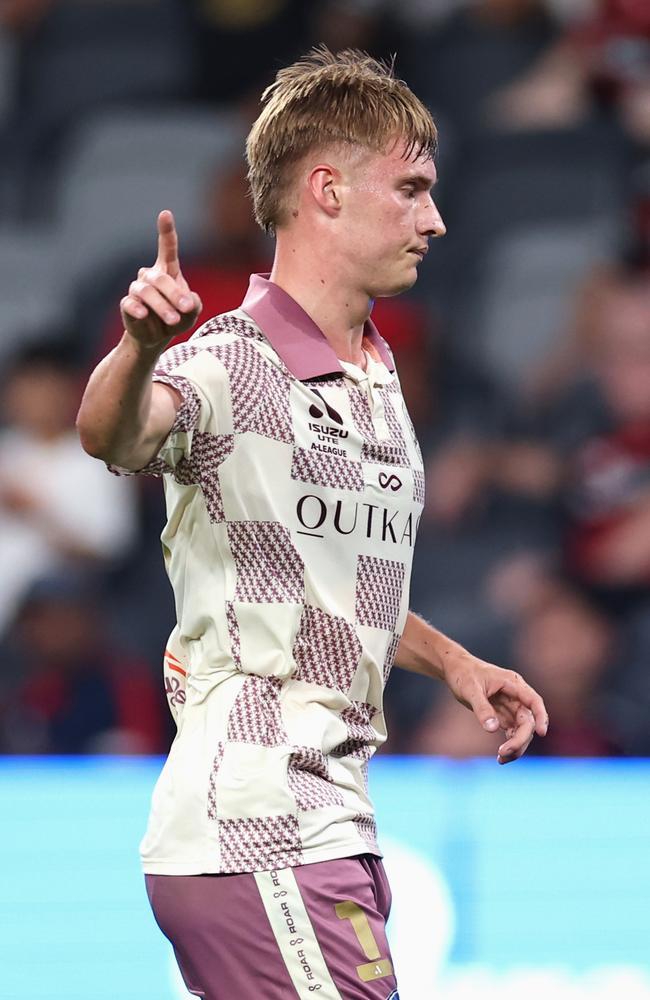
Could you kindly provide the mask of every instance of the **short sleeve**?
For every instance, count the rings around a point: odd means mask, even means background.
[[[183,372],[183,367],[204,349],[199,345],[181,344],[165,352],[161,357],[153,374],[153,382],[169,385],[179,393],[181,401],[173,426],[157,454],[142,469],[130,470],[112,465],[107,466],[113,474],[121,476],[138,475],[161,476],[165,474],[177,474],[181,479],[187,480],[193,434],[202,421],[206,421],[209,405],[195,374],[196,364],[191,378]]]

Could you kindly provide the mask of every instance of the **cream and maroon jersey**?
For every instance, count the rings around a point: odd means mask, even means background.
[[[413,546],[423,503],[423,462],[387,347],[370,322],[364,334],[368,371],[337,359],[326,338],[294,300],[266,278],[255,275],[241,309],[209,320],[189,341],[164,353],[153,378],[176,388],[183,400],[171,433],[147,471],[163,474],[168,516],[162,539],[166,568],[174,590],[177,620],[165,657],[165,686],[178,731],[154,792],[148,828],[140,849],[145,873],[182,874],[265,871],[379,850],[367,781],[368,760],[386,737],[381,697],[406,618]]]

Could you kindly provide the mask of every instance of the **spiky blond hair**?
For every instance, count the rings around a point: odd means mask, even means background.
[[[286,220],[287,194],[293,178],[293,168],[310,150],[345,143],[380,152],[394,139],[405,140],[405,157],[434,156],[438,132],[430,113],[403,81],[395,78],[392,67],[358,50],[346,50],[333,55],[325,46],[319,46],[293,64],[279,71],[275,80],[262,94],[262,111],[250,130],[246,146],[249,180],[256,220],[265,231],[272,232]]]

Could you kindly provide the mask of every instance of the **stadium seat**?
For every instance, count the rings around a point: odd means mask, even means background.
[[[58,212],[61,228],[61,251],[67,274],[74,280],[80,280],[97,268],[143,253],[143,263],[149,260],[154,247],[155,219],[160,209],[171,208],[175,213],[179,230],[186,248],[201,237],[208,184],[219,166],[242,154],[243,133],[239,119],[231,113],[208,111],[186,111],[179,108],[157,113],[149,111],[126,111],[109,113],[89,122],[76,134],[70,147],[58,202]]]
[[[33,132],[48,133],[77,119],[80,114],[102,104],[153,98],[177,97],[187,92],[191,75],[191,61],[189,41],[183,30],[184,20],[173,0],[113,0],[109,3],[84,0],[60,0],[47,15],[28,54],[28,92],[30,96],[28,112]]]
[[[53,191],[57,176],[59,148],[69,129],[100,107],[128,105],[135,101],[181,100],[191,91],[193,72],[192,43],[182,6],[175,0],[59,0],[49,6],[41,22],[23,39],[20,54],[20,104],[14,108],[8,125],[11,142],[3,145],[4,168],[12,193],[1,208],[10,219],[40,220],[51,217]]]
[[[70,321],[73,307],[68,288],[57,267],[58,253],[58,240],[56,234],[48,230],[6,227],[0,228],[0,301],[2,305],[0,312],[0,364],[26,339],[38,339]]]
[[[182,167],[193,173],[211,171],[217,164],[243,153],[244,126],[233,112],[179,107],[135,108],[106,111],[86,121],[72,136],[67,149],[67,167],[68,183],[74,185],[81,177],[140,169],[158,173],[167,169]]]

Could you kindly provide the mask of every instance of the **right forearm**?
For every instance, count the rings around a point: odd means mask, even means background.
[[[138,450],[146,434],[152,399],[152,374],[163,347],[150,347],[139,344],[126,332],[117,347],[99,364],[90,377],[77,418],[77,426],[83,448],[92,456],[117,465],[127,464],[128,457]]]
[[[143,469],[159,450],[172,428],[182,400],[180,394],[166,385],[152,386],[152,374],[160,354],[174,337],[187,333],[194,326],[202,307],[199,297],[190,290],[182,274],[178,257],[178,240],[172,213],[165,209],[158,215],[158,255],[153,268],[141,268],[120,305],[125,332],[118,346],[100,363],[91,376],[78,414],[77,425],[82,445],[89,454],[108,463],[133,470]]]

